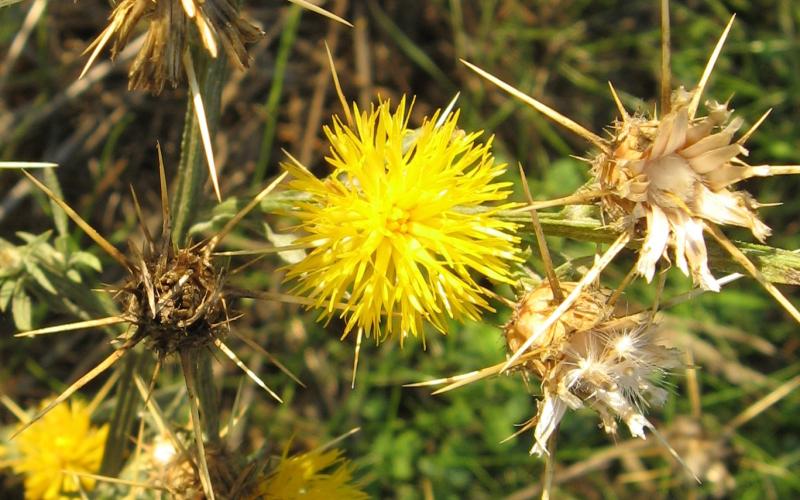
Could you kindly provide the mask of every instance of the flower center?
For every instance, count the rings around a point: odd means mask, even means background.
[[[408,232],[409,228],[409,221],[410,215],[408,211],[393,204],[386,219],[386,227],[392,232],[404,234]]]

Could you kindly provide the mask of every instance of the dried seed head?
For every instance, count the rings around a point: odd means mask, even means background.
[[[155,351],[161,359],[180,350],[197,348],[211,343],[217,338],[223,337],[227,330],[224,300],[222,293],[223,273],[215,269],[207,252],[202,248],[172,249],[165,255],[149,255],[140,260],[139,268],[133,272],[124,289],[127,302],[126,313],[138,328],[137,336],[146,341],[147,347]]]
[[[254,468],[246,465],[244,458],[223,448],[213,446],[207,443],[204,447],[211,481],[217,498],[246,498],[255,487],[255,479]],[[198,471],[192,459],[186,454],[175,454],[166,462],[159,460],[154,454],[150,457],[149,472],[149,482],[165,487],[173,494],[172,498],[179,500],[191,500],[205,498],[204,492]],[[197,453],[194,447],[190,453]],[[153,452],[158,448],[154,447]]]
[[[673,94],[671,112],[659,119],[651,119],[641,116],[626,117],[613,126],[610,152],[600,154],[594,161],[594,176],[601,189],[611,193],[603,198],[604,209],[615,219],[632,224],[639,224],[645,239],[637,266],[639,272],[650,281],[654,275],[656,264],[666,253],[668,247],[672,248],[676,265],[697,284],[706,289],[718,291],[719,285],[708,269],[706,247],[703,236],[705,222],[749,228],[761,242],[770,234],[770,229],[758,219],[755,210],[759,205],[747,192],[730,190],[732,183],[757,174],[738,157],[747,155],[747,149],[731,140],[742,124],[741,118],[732,119],[727,105],[711,101],[707,103],[708,116],[693,118],[690,113],[691,93],[680,89]]]
[[[541,380],[543,399],[539,402],[537,415],[524,426],[523,430],[534,428],[535,443],[530,453],[547,454],[546,445],[567,409],[576,409],[585,405],[595,410],[601,416],[602,426],[607,433],[617,433],[617,418],[625,422],[632,435],[644,438],[644,429],[653,427],[643,414],[646,407],[664,402],[667,392],[656,384],[663,374],[679,366],[677,351],[664,347],[656,341],[653,327],[649,317],[644,321],[636,317],[615,317],[607,302],[609,290],[596,289],[583,292],[578,300],[531,348],[532,357],[522,365],[525,373],[529,372]],[[557,307],[549,287],[545,285],[530,292],[521,301],[505,330],[507,344],[513,354]],[[565,292],[572,290],[576,283],[561,283]]]
[[[250,65],[245,45],[256,41],[263,35],[262,31],[241,17],[235,4],[228,0],[122,0],[113,10],[107,27],[88,49],[93,50],[92,60],[112,36],[116,37],[111,46],[112,59],[124,48],[131,34],[141,19],[147,21],[147,31],[143,45],[131,66],[129,86],[131,90],[147,90],[157,94],[167,85],[175,87],[180,79],[182,64],[181,59],[189,41],[194,37],[198,38],[212,57],[218,57],[219,43],[223,46],[229,58],[238,68],[243,69]],[[190,24],[196,25],[196,33],[191,31]]]
[[[543,354],[540,359],[548,359],[552,353],[560,352],[572,333],[578,330],[589,328],[596,324],[605,316],[608,294],[601,290],[585,290],[581,294],[575,304],[532,344],[531,350],[541,350]],[[525,343],[536,330],[537,325],[541,324],[551,315],[558,305],[554,298],[552,290],[546,283],[526,293],[518,303],[510,321],[504,326],[504,333],[509,351],[513,354]],[[563,291],[568,294],[577,284],[576,283],[560,283]]]

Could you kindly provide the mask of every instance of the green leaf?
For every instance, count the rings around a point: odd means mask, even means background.
[[[40,268],[30,260],[25,262],[25,266],[26,270],[35,281],[44,289],[48,292],[55,295],[58,293],[56,289],[51,282]]]
[[[32,304],[30,296],[26,294],[21,279],[17,284],[13,294],[12,309],[12,314],[15,326],[21,331],[32,330]]]
[[[100,272],[102,269],[101,263],[99,259],[91,253],[82,251],[78,251],[70,257],[70,265],[77,265],[87,267],[96,271]]]
[[[13,294],[16,282],[12,280],[4,280],[0,286],[0,312],[5,312],[8,306],[10,300]]]
[[[63,209],[56,203],[52,200],[50,200],[53,213],[53,219],[59,235],[63,236],[68,234],[68,217]],[[63,200],[64,196],[58,179],[53,169],[45,169],[43,172],[44,182],[55,194],[57,196]]]

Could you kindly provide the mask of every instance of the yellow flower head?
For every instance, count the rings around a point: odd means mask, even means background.
[[[17,437],[15,441],[17,456],[10,460],[11,466],[16,473],[24,475],[25,495],[27,499],[63,499],[76,497],[81,490],[88,491],[94,488],[95,480],[87,478],[79,478],[70,472],[96,474],[100,468],[104,447],[108,432],[108,424],[98,428],[90,425],[90,410],[84,403],[74,400],[57,406],[29,429]]]
[[[445,331],[445,316],[478,319],[480,308],[490,309],[484,297],[486,291],[473,276],[473,271],[500,282],[509,282],[509,261],[515,259],[516,225],[498,219],[497,213],[513,204],[486,207],[482,204],[507,200],[509,183],[495,181],[505,170],[505,165],[495,163],[491,153],[491,139],[483,144],[476,142],[481,132],[466,134],[456,127],[458,112],[441,117],[438,112],[418,129],[409,129],[405,97],[393,113],[387,100],[363,113],[354,105],[354,124],[346,125],[335,117],[332,128],[324,128],[332,149],[327,160],[334,169],[327,179],[319,180],[299,165],[285,165],[295,178],[290,187],[307,193],[310,198],[298,204],[296,214],[306,235],[297,242],[313,248],[303,261],[289,266],[287,278],[299,281],[293,291],[310,297],[329,319],[339,307],[346,319],[345,335],[354,328],[379,341],[400,329],[401,337],[421,334],[424,319],[441,331]]]
[[[360,500],[368,498],[367,494],[360,490],[360,485],[352,481],[352,468],[350,462],[342,457],[342,450],[335,449],[326,451],[317,450],[291,457],[284,456],[276,468],[270,475],[259,482],[255,498],[267,500]],[[331,472],[321,472],[332,468]]]

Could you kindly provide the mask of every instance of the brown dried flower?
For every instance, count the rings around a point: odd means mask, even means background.
[[[526,376],[530,374],[541,380],[542,398],[539,402],[537,415],[527,422],[519,432],[534,428],[534,444],[530,452],[539,455],[548,453],[547,442],[558,426],[566,411],[588,406],[600,414],[603,429],[612,435],[617,432],[617,418],[625,423],[633,436],[645,438],[644,429],[656,430],[644,415],[646,407],[663,404],[668,392],[657,384],[664,374],[680,365],[677,351],[660,345],[656,340],[650,314],[616,317],[608,304],[609,290],[593,289],[581,292],[578,300],[556,322],[534,341],[518,366]],[[526,294],[520,301],[504,332],[510,353],[514,354],[552,313],[558,305],[549,286],[543,285]],[[560,283],[565,293],[573,290],[577,283]]]
[[[87,69],[111,37],[116,37],[111,46],[112,60],[125,47],[131,34],[142,19],[148,24],[144,42],[131,66],[129,73],[129,89],[134,90],[145,90],[159,94],[167,84],[174,88],[179,83],[182,64],[182,58],[192,37],[198,37],[210,55],[216,59],[219,52],[219,44],[223,46],[230,60],[240,69],[248,67],[250,62],[245,45],[256,41],[263,35],[262,31],[241,16],[235,4],[228,0],[121,0],[110,14],[108,26],[88,48],[93,53],[86,65]],[[191,24],[195,25],[196,33],[189,28]]]
[[[654,274],[657,262],[665,255],[667,247],[672,248],[677,267],[704,289],[719,291],[719,285],[708,269],[706,247],[703,235],[706,220],[721,225],[734,225],[748,228],[758,240],[764,241],[771,231],[756,215],[755,210],[759,205],[747,192],[730,190],[732,184],[751,175],[760,167],[749,167],[739,158],[748,152],[741,144],[731,141],[743,123],[741,118],[730,119],[731,112],[726,105],[711,101],[707,103],[708,116],[693,119],[690,109],[692,93],[680,89],[673,94],[672,111],[659,119],[625,115],[621,121],[614,124],[610,154],[602,153],[595,159],[593,166],[595,178],[601,190],[609,193],[602,198],[604,209],[614,217],[636,224],[643,219],[644,242],[637,264],[637,271],[650,282]]]

